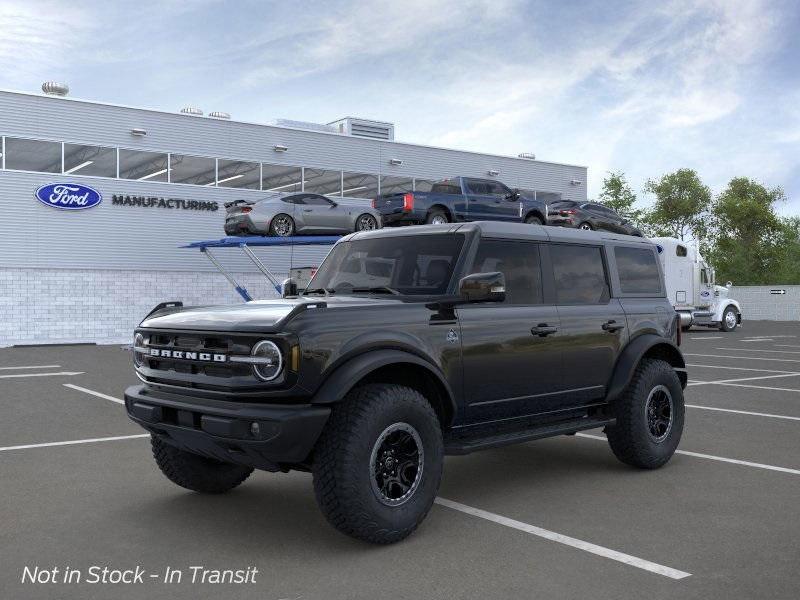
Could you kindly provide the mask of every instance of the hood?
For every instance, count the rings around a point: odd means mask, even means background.
[[[716,297],[727,298],[729,295],[729,288],[724,286],[716,285],[714,287],[714,294]]]
[[[159,311],[144,319],[140,326],[157,329],[252,332],[278,332],[296,316],[309,310],[324,311],[353,307],[382,305],[393,306],[404,303],[401,299],[369,296],[360,297],[344,296],[337,298],[314,297],[292,299],[259,300],[243,304],[199,307],[170,308]]]

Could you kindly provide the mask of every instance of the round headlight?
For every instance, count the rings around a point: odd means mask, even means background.
[[[257,343],[253,348],[251,353],[253,357],[259,360],[253,364],[253,371],[259,379],[266,381],[270,381],[276,378],[280,374],[283,364],[282,354],[276,344],[271,341],[264,340]]]
[[[143,348],[145,345],[145,339],[142,333],[138,333],[134,336],[133,347],[133,354],[134,362],[135,366],[140,367],[143,365],[145,354],[136,350],[139,348]]]

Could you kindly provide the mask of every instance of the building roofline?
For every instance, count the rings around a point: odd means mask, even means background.
[[[194,115],[157,109],[93,100],[71,97],[53,96],[42,93],[14,90],[0,88],[0,93],[14,94],[56,101],[65,101],[147,112],[186,118],[198,119],[224,123],[229,122],[274,129],[298,131],[317,135],[343,137],[380,143],[464,153],[488,157],[514,160],[519,162],[536,163],[583,169],[589,170],[587,166],[560,162],[521,158],[514,156],[443,147],[439,146],[392,140],[381,140],[343,134],[336,132],[317,131],[303,128],[268,124],[234,119],[218,119],[202,115]],[[387,123],[382,121],[373,121],[377,123]],[[361,119],[365,121],[370,121],[370,119]]]

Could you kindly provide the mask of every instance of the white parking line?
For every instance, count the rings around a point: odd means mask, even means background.
[[[30,365],[28,366],[1,367],[0,366],[0,371],[5,370],[21,370],[29,369],[52,368],[61,368],[61,365]]]
[[[726,383],[719,383],[719,385],[731,386],[765,390],[780,391],[793,392],[797,393],[800,392],[800,389],[785,388],[777,387],[760,386],[737,383]]]
[[[766,413],[729,409],[688,404],[687,404],[685,406],[689,408],[723,412],[754,416],[782,419],[787,420],[800,421],[800,417],[789,416]]]
[[[800,475],[800,470],[777,466],[734,459],[712,455],[681,450],[676,450],[675,453],[694,457],[701,458],[750,467],[782,472],[796,475]],[[607,441],[606,437],[582,433],[577,433],[576,436],[603,441]]]
[[[772,350],[749,348],[715,348],[715,350],[732,351],[757,352],[768,353],[791,354],[800,354],[800,351],[790,351]]]
[[[694,337],[690,337],[687,339],[694,340],[705,340],[722,339],[726,337],[727,336],[711,336],[707,337],[703,336],[692,336]]]
[[[800,345],[786,344],[775,344],[776,347],[785,347],[796,348],[800,348]]]
[[[737,359],[749,361],[758,360],[762,361],[783,362],[791,362],[795,363],[800,362],[798,359],[783,359],[768,357],[737,356],[723,355],[715,355],[691,353],[684,353],[684,356],[688,356],[711,357],[718,358]]]
[[[774,378],[784,378],[796,376],[800,376],[800,373],[793,373],[789,374],[785,373],[753,377],[721,380],[709,381],[693,381],[686,385],[690,386],[720,384],[725,384],[737,382],[759,380]]]
[[[766,372],[781,373],[794,374],[799,372],[789,371],[785,371],[774,369],[765,369],[749,368],[734,366],[709,365],[691,364],[687,364],[686,367],[709,368],[723,369],[736,370],[747,371]]]
[[[34,373],[16,374],[0,375],[0,379],[19,378],[35,377],[56,376],[72,376],[77,375],[84,374],[84,372],[51,372],[47,373]]]
[[[597,545],[512,519],[500,515],[443,498],[437,497],[434,502],[439,505],[530,534],[582,550],[606,558],[613,560],[673,579],[682,579],[692,575],[689,573],[668,567]]]
[[[79,391],[91,395],[114,402],[120,404],[124,404],[124,400],[108,395],[85,388],[72,384],[61,384],[65,387]]]
[[[66,441],[24,445],[4,447],[0,447],[0,452],[36,448],[72,445],[103,442],[142,438],[151,436],[149,434],[135,434],[137,435],[119,436],[87,439]]]
[[[759,342],[774,341],[773,338],[751,338],[749,339],[743,339],[739,341],[741,342]]]

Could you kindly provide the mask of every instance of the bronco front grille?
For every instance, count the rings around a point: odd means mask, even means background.
[[[232,361],[230,357],[248,357],[253,347],[263,336],[229,334],[172,332],[140,330],[136,333],[144,335],[144,345],[135,348],[138,374],[146,381],[157,384],[218,391],[244,391],[250,388],[262,388],[250,364]],[[159,355],[152,355],[152,351],[158,351]],[[274,340],[281,346],[279,340]]]

